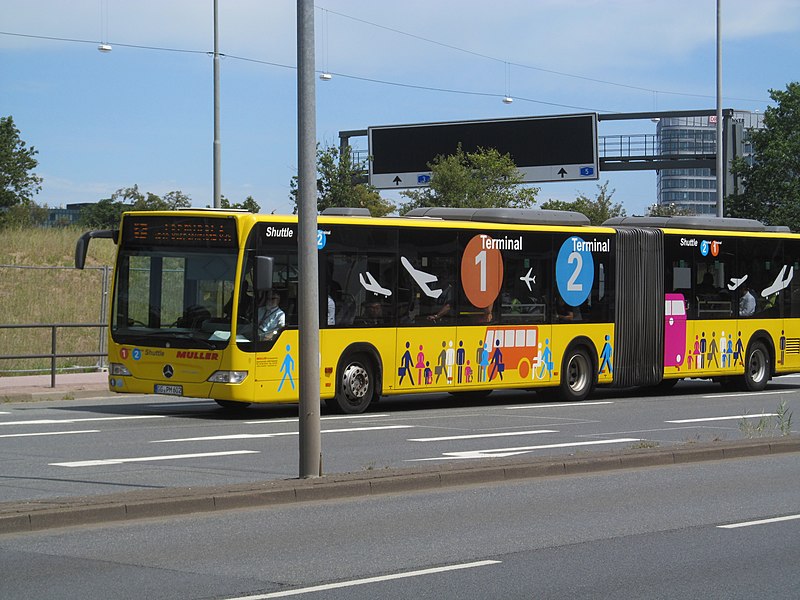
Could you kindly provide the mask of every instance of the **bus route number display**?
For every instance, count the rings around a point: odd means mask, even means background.
[[[123,224],[123,239],[125,243],[147,245],[153,244],[175,246],[230,247],[237,247],[236,223],[233,219],[223,218],[144,216],[126,217]]]

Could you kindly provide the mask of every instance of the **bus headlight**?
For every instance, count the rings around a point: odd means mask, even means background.
[[[109,374],[119,376],[130,376],[131,373],[124,364],[118,363],[109,363]]]
[[[214,383],[237,384],[242,383],[246,378],[248,374],[248,371],[217,371],[208,378],[208,381]]]

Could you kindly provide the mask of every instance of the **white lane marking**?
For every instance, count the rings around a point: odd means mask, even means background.
[[[559,403],[555,404],[543,404],[519,406],[513,406],[503,407],[507,410],[517,410],[528,409],[549,408],[574,407],[601,405],[609,405],[615,403],[611,401],[596,401],[592,402]]]
[[[755,392],[737,392],[739,393],[713,394],[701,396],[701,398],[708,399],[718,398],[733,397],[751,397]],[[797,390],[780,390],[760,392],[757,393],[759,396],[764,395],[783,394],[792,393],[797,393]]]
[[[151,441],[150,443],[185,442],[200,441],[228,440],[247,439],[267,438],[299,435],[299,432],[280,432],[276,433],[252,434],[233,434],[217,436],[211,436],[188,438],[157,440]],[[390,426],[385,426],[354,428],[347,428],[327,430],[321,430],[321,433],[367,432],[373,431],[414,428],[410,425],[392,425]]]
[[[529,431],[522,431],[495,433],[440,437],[423,438],[407,439],[411,442],[430,442],[476,439],[528,435],[547,433],[559,433],[555,430],[531,430]]]
[[[791,515],[780,517],[737,523],[717,526],[717,528],[730,529],[753,526],[800,519],[800,514],[795,515]]]
[[[618,438],[618,439],[576,442],[531,446],[526,447],[508,448],[443,453],[441,457],[418,459],[409,459],[404,462],[432,461],[439,460],[452,460],[486,458],[500,458],[523,454],[537,450],[588,446],[597,445],[638,442],[643,440],[637,438]]]
[[[469,563],[465,563],[398,573],[387,575],[339,582],[264,594],[228,598],[227,600],[268,600],[274,598],[278,598],[351,587],[428,575],[486,566],[501,564],[501,561],[493,560],[484,560]]]
[[[224,456],[259,453],[259,451],[245,450],[236,451],[201,453],[177,455],[157,456],[129,458],[109,459],[104,459],[56,463],[50,463],[50,466],[77,467],[117,465],[127,463],[159,461],[196,458]]]
[[[0,425],[27,425],[50,424],[70,424],[82,422],[108,421],[131,420],[166,418],[166,415],[136,415],[134,416],[102,417],[86,418],[64,419],[43,419],[24,421],[8,421],[0,422]]]
[[[758,414],[734,415],[730,416],[701,418],[690,419],[674,420],[665,421],[666,423],[677,424],[717,421],[732,420],[740,420],[744,418],[750,418],[773,417],[778,415],[775,413],[760,413]]]
[[[28,433],[8,434],[4,434],[0,435],[0,438],[32,437],[39,436],[43,436],[66,435],[71,434],[94,433],[99,433],[101,430],[78,430],[74,431],[66,431],[44,432]]]
[[[392,415],[386,414],[369,414],[367,415],[334,416],[325,417],[321,417],[319,421],[338,420],[365,419],[383,417],[389,417]],[[246,421],[245,424],[261,424],[284,423],[294,423],[299,421],[299,418],[289,418],[291,419]]]
[[[6,415],[7,414],[11,414],[10,412],[6,411],[0,411],[0,414]]]

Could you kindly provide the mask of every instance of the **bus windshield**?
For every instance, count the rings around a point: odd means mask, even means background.
[[[111,331],[113,339],[118,343],[168,347],[203,347],[214,349],[226,347],[231,334],[232,303],[237,257],[237,250],[232,248],[199,249],[150,246],[146,248],[121,248],[117,264],[115,294],[112,308]]]

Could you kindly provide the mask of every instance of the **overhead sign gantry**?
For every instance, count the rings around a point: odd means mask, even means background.
[[[597,140],[597,114],[584,114],[419,124],[372,127],[368,128],[370,162],[369,183],[380,189],[422,187],[429,185],[431,175],[430,164],[438,155],[454,155],[460,143],[464,152],[474,152],[479,148],[493,148],[502,154],[509,154],[520,172],[525,183],[556,181],[599,179]]]

